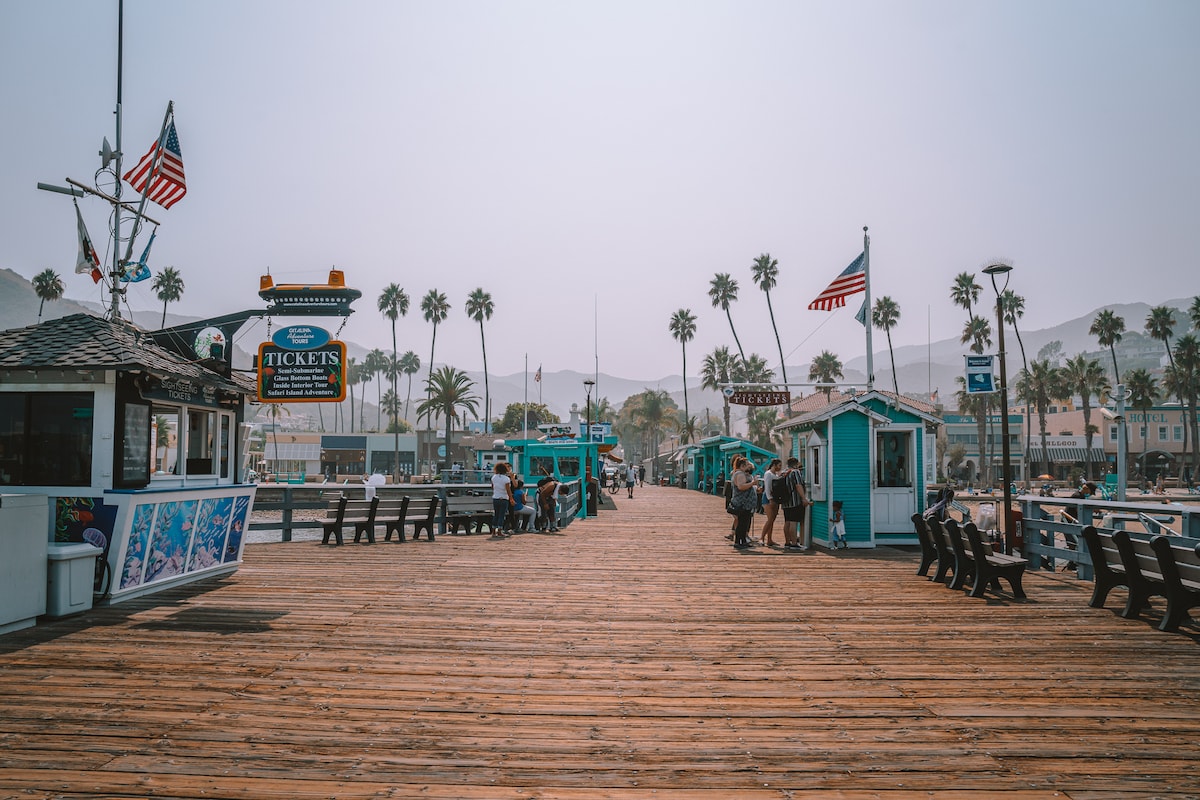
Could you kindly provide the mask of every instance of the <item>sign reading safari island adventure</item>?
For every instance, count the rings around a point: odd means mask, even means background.
[[[258,359],[258,397],[261,402],[339,402],[345,399],[346,351],[344,342],[333,341],[325,330],[312,326],[303,325],[284,328],[272,337],[272,341],[260,344]]]

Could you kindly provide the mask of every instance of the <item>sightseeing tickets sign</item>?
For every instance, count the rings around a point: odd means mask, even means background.
[[[790,403],[790,391],[766,390],[736,390],[729,394],[729,402],[736,405],[755,406],[771,406],[786,405]]]
[[[346,348],[343,342],[331,340],[328,332],[313,326],[291,326],[280,331],[268,342],[260,343],[258,358],[258,399],[263,402],[340,402],[346,398]]]

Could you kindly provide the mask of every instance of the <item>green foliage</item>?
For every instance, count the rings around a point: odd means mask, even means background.
[[[535,430],[539,424],[557,423],[561,420],[543,404],[535,403],[512,403],[507,406],[502,417],[493,427],[494,432],[503,434],[520,432],[523,428],[524,424],[526,408],[528,408],[529,428]]]

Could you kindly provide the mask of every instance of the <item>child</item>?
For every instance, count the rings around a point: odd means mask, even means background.
[[[830,522],[831,524],[830,528],[831,540],[835,550],[839,547],[846,548],[848,547],[846,540],[842,501],[833,501],[832,506]]]

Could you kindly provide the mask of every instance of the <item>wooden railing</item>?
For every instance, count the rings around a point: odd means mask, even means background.
[[[294,512],[324,510],[330,499],[343,493],[350,499],[366,499],[366,487],[360,483],[295,486],[283,484],[258,484],[253,510],[258,518],[249,523],[249,530],[280,530],[282,542],[292,541],[294,529],[321,528],[317,519],[297,519]],[[381,500],[400,499],[404,496],[423,497],[435,495],[441,498],[439,514],[439,533],[446,533],[445,498],[467,494],[491,494],[491,484],[471,483],[451,483],[447,484],[407,484],[376,487],[376,493]],[[564,528],[576,517],[580,515],[582,499],[581,480],[563,481],[569,492],[558,496],[557,527]],[[535,502],[532,494],[535,487],[527,487],[529,491],[529,502]],[[261,512],[267,512],[271,515],[263,520]]]

